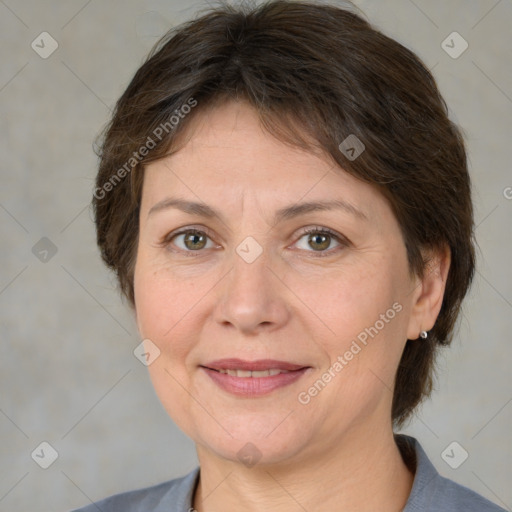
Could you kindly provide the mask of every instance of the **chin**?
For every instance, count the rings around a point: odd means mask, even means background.
[[[214,422],[203,425],[196,424],[194,432],[187,433],[197,444],[204,447],[209,451],[224,459],[251,467],[255,465],[272,465],[295,461],[298,455],[307,448],[311,440],[311,432],[304,428],[304,424],[292,419],[293,413],[285,419],[286,414],[279,415],[274,412],[266,416],[259,413],[257,418],[242,414],[231,416],[230,420],[222,422],[224,429]]]

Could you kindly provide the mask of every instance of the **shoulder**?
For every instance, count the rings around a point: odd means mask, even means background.
[[[506,512],[505,510],[468,488],[440,475],[433,465],[417,440],[411,437],[403,435],[396,435],[395,439],[405,460],[412,457],[414,461],[412,463],[416,470],[412,489],[405,508],[402,512]]]
[[[439,476],[436,485],[436,498],[439,503],[442,503],[446,510],[454,511],[475,512],[505,512],[505,510],[470,489],[444,477]],[[437,508],[435,510],[441,510]]]
[[[187,512],[191,507],[193,492],[195,488],[199,471],[199,466],[185,476],[161,483],[157,485],[114,495],[79,509],[74,510],[73,512],[98,512],[98,510],[105,512],[170,512],[176,511]]]

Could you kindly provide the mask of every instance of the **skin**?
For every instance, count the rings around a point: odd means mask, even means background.
[[[394,376],[407,339],[417,339],[421,330],[432,329],[440,309],[450,260],[449,251],[432,254],[431,271],[421,280],[409,272],[406,251],[398,224],[387,201],[375,188],[344,172],[327,157],[283,144],[264,131],[253,108],[244,102],[230,102],[200,113],[187,128],[188,137],[180,151],[146,166],[140,214],[140,233],[135,271],[135,313],[141,337],[152,341],[162,353],[148,368],[157,394],[172,419],[195,442],[201,469],[200,480],[193,501],[197,511],[295,511],[304,510],[399,511],[405,506],[413,480],[394,442],[390,412]],[[248,360],[272,358],[312,367],[297,382],[258,398],[236,397],[219,388],[198,365],[227,356]],[[298,393],[308,390],[365,329],[371,326],[397,302],[402,308],[307,405],[298,402]],[[367,220],[343,209],[312,212],[277,223],[271,221],[276,210],[303,201],[342,199],[364,213]],[[153,206],[171,196],[205,203],[221,212],[223,221],[168,208],[148,213]],[[250,235],[264,251],[250,264],[235,250]],[[185,236],[165,237],[182,228],[202,230],[208,235],[206,245],[185,243]],[[250,441],[262,458],[251,468],[242,463],[236,454]],[[302,233],[307,228],[329,228],[339,234],[340,241],[328,237],[325,246],[315,236]]]

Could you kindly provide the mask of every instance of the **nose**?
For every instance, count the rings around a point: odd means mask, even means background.
[[[247,335],[256,335],[260,332],[270,332],[282,327],[289,321],[290,311],[287,299],[289,292],[279,275],[271,267],[268,256],[264,251],[258,258],[250,263],[246,261],[235,252],[233,258],[233,265],[228,274],[218,285],[218,300],[215,313],[216,321],[225,327],[229,327]]]

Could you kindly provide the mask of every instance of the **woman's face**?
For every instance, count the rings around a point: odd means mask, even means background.
[[[135,302],[138,327],[149,351],[159,355],[148,367],[156,392],[172,419],[204,450],[233,461],[248,456],[263,463],[293,462],[330,451],[335,444],[379,428],[389,428],[394,376],[407,338],[416,338],[423,327],[414,307],[422,288],[409,274],[406,251],[399,226],[382,194],[321,157],[284,145],[261,129],[255,111],[245,103],[228,103],[194,119],[187,144],[174,155],[148,165],[145,175],[140,216],[140,234],[135,273]],[[247,371],[282,370],[261,374],[236,373],[234,367]],[[324,203],[324,208],[305,207],[309,203]],[[224,359],[243,360],[232,362],[214,362]],[[183,203],[171,204],[178,197]]]

